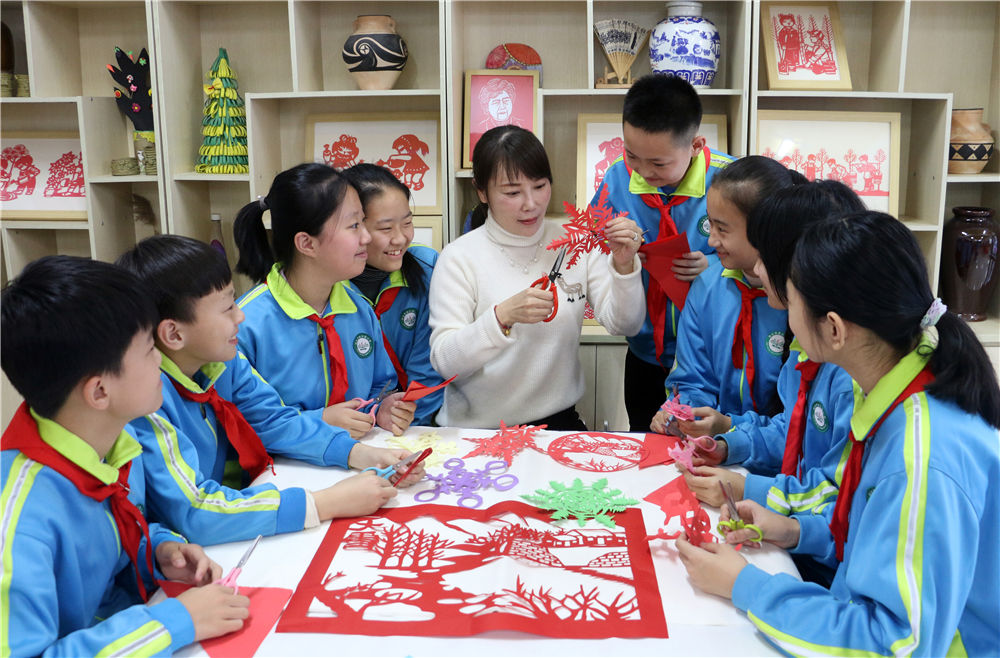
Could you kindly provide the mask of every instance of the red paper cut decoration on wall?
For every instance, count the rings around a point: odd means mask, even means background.
[[[516,425],[509,428],[501,419],[500,429],[497,433],[487,438],[476,438],[462,437],[467,441],[480,444],[462,458],[464,459],[481,455],[496,457],[504,460],[509,466],[512,462],[514,456],[527,448],[538,450],[534,442],[534,434],[546,428],[545,424],[537,426],[525,425]]]
[[[357,157],[360,152],[357,142],[357,137],[350,135],[342,134],[337,141],[329,144],[324,144],[323,153],[323,157],[324,163],[338,170],[350,167],[358,163]]]
[[[30,195],[34,193],[37,177],[40,172],[39,168],[35,166],[32,155],[24,144],[17,144],[2,150],[0,154],[0,201],[13,201],[23,194]]]
[[[858,154],[853,148],[847,148],[845,152],[842,145],[831,144],[829,149],[821,147],[810,153],[805,153],[797,148],[777,161],[789,169],[798,171],[810,180],[825,178],[842,182],[860,196],[888,197],[890,193],[888,189],[882,189],[883,181],[888,182],[886,172],[882,169],[888,158],[884,149],[878,149],[874,152]],[[772,159],[777,159],[777,153],[769,147],[761,154]]]
[[[292,593],[289,589],[265,587],[248,587],[240,586],[239,595],[247,596],[250,600],[250,615],[240,630],[220,637],[201,641],[202,648],[212,658],[229,658],[233,656],[253,656],[280,616],[285,605]],[[167,596],[173,598],[190,589],[191,585],[170,581],[161,581],[159,584]]]
[[[612,209],[608,204],[608,192],[606,186],[602,191],[596,204],[590,205],[583,210],[579,210],[569,202],[564,203],[565,212],[571,220],[563,225],[567,236],[552,241],[546,248],[550,250],[558,249],[565,245],[569,247],[570,257],[566,265],[567,270],[573,266],[583,254],[599,249],[605,254],[612,253],[605,234],[605,227],[610,220],[616,217],[627,217],[627,213],[614,214]]]
[[[71,152],[66,152],[49,166],[49,173],[43,194],[47,197],[85,197],[83,168],[82,161],[82,153],[78,154]]]
[[[602,159],[595,166],[594,171],[593,190],[597,191],[607,170],[613,163],[624,155],[624,142],[622,137],[615,137],[599,144],[598,147],[602,154]]]
[[[635,439],[602,432],[586,432],[560,436],[551,442],[545,451],[559,463],[575,468],[595,472],[611,472],[623,470],[639,465],[645,453],[643,443]]]
[[[379,159],[376,164],[390,169],[397,179],[413,191],[421,190],[424,186],[423,179],[425,174],[430,168],[420,156],[428,154],[430,150],[428,145],[413,134],[404,134],[397,138],[392,145],[394,152],[385,159]]]
[[[523,503],[508,501],[479,511],[450,506],[424,505],[383,510],[378,515],[359,519],[334,519],[321,545],[280,620],[276,632],[321,632],[371,635],[466,636],[492,630],[514,630],[561,638],[668,637],[641,513],[637,508],[616,514],[617,529],[563,529],[546,522],[543,513]]]
[[[661,507],[665,514],[664,526],[669,525],[671,520],[676,517],[692,545],[699,546],[703,543],[713,543],[717,540],[712,533],[710,519],[707,512],[703,509],[695,496],[688,487],[683,477],[676,477],[673,481],[643,497],[645,500]],[[680,532],[676,532],[670,535],[658,533],[660,538],[675,538]]]

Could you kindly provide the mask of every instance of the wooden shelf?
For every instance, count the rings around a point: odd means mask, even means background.
[[[996,346],[1000,345],[1000,318],[994,316],[982,321],[968,323],[969,327],[973,329],[980,341],[986,346]]]
[[[171,177],[174,181],[194,181],[217,182],[244,182],[249,183],[250,179],[249,173],[245,174],[220,174],[202,173],[191,171],[173,174]]]
[[[14,220],[0,219],[0,228],[14,230],[69,230],[84,231],[89,230],[89,224],[87,220]]]
[[[1000,173],[994,172],[986,172],[977,174],[948,174],[946,181],[949,184],[987,183],[1000,183]],[[994,156],[995,158],[997,153],[995,149]]]
[[[90,176],[86,182],[93,184],[128,183],[157,183],[159,178],[155,175],[146,175],[142,174],[136,175],[117,176],[108,174],[109,175]]]

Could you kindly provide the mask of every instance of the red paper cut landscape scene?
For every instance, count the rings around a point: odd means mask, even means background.
[[[479,511],[450,506],[427,505],[390,509],[362,519],[335,519],[279,622],[277,632],[317,632],[373,635],[466,636],[492,630],[513,630],[561,638],[668,637],[641,512],[634,508],[614,515],[616,528],[561,527],[548,521],[549,513],[520,502],[509,501]]]
[[[614,472],[637,466],[642,460],[646,451],[643,443],[639,440],[609,433],[595,432],[562,435],[549,444],[546,451],[555,461],[573,468],[596,472]]]

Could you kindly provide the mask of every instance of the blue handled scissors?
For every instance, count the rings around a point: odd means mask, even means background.
[[[408,476],[414,469],[419,464],[429,456],[432,452],[432,448],[429,447],[418,453],[414,453],[394,464],[384,468],[374,467],[369,467],[362,470],[362,472],[368,471],[372,471],[378,476],[388,480],[392,483],[394,487]]]

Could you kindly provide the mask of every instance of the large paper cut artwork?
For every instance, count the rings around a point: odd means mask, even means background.
[[[507,502],[481,510],[469,510],[451,506],[423,505],[385,510],[378,515],[357,519],[335,519],[279,622],[277,632],[345,633],[371,635],[466,636],[492,630],[514,630],[560,638],[668,637],[641,513],[637,508],[616,514],[617,528],[561,528],[548,523],[543,513],[523,503]]]
[[[574,518],[582,528],[588,519],[592,519],[610,528],[614,526],[614,519],[611,513],[622,512],[630,505],[637,504],[637,500],[623,496],[620,489],[607,489],[608,479],[603,479],[585,486],[580,478],[576,478],[572,485],[565,485],[555,481],[550,481],[551,490],[537,489],[535,493],[521,497],[545,509],[553,510],[551,518],[557,520]]]
[[[567,270],[573,266],[581,256],[597,249],[606,254],[612,253],[605,232],[607,223],[612,219],[618,217],[628,217],[627,213],[614,213],[608,202],[608,189],[604,188],[596,204],[586,206],[581,211],[568,201],[563,204],[570,221],[562,225],[566,232],[565,236],[552,241],[546,248],[550,250],[558,249],[563,246],[568,246],[570,257],[566,265]]]
[[[86,205],[83,163],[79,137],[63,137],[29,133],[5,135],[0,143],[0,199],[5,217],[10,219],[25,218],[54,219],[86,217]]]
[[[527,448],[538,450],[534,435],[548,426],[544,424],[538,426],[526,425],[517,425],[508,427],[501,419],[499,431],[490,437],[484,438],[473,438],[465,437],[465,440],[479,444],[475,448],[464,456],[463,459],[483,455],[503,459],[509,466],[512,462],[514,455],[518,454]]]
[[[595,432],[560,435],[547,446],[546,451],[555,461],[570,467],[595,472],[611,472],[623,470],[639,465],[643,459],[645,451],[644,444],[640,440],[609,433]]]

